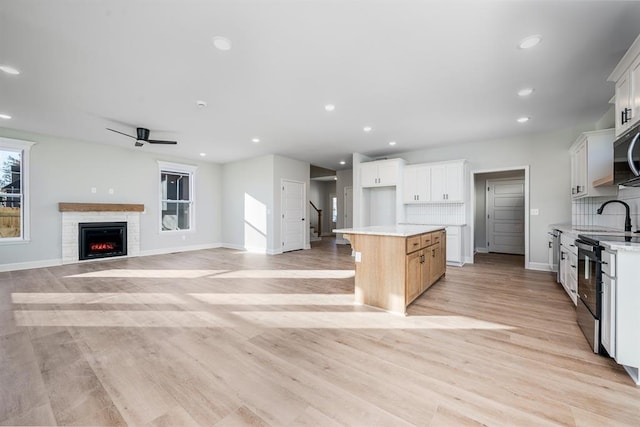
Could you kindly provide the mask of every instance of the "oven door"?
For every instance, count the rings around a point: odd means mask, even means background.
[[[591,313],[596,319],[600,319],[600,304],[601,272],[600,247],[579,240],[576,240],[576,245],[578,249],[578,296]]]

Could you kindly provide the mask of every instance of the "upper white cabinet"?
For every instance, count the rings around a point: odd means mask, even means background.
[[[408,204],[413,204],[431,202],[453,202],[460,203],[464,202],[464,161],[455,161],[457,162],[412,165],[405,167],[404,182],[403,203]]]
[[[389,159],[369,162],[360,164],[361,187],[376,187],[393,186],[397,185],[399,180],[401,169],[402,159]]]
[[[431,200],[442,202],[463,202],[463,180],[464,162],[457,162],[431,166]]]
[[[570,149],[571,159],[571,195],[573,199],[585,197],[606,196],[613,196],[617,195],[617,186],[612,186],[614,185],[594,187],[593,182],[596,180],[607,177],[613,174],[613,151],[614,129],[603,130],[583,133],[572,145]]]
[[[429,202],[431,199],[431,171],[429,166],[423,165],[412,165],[404,167],[403,182],[403,203],[407,204],[411,204]]]
[[[608,80],[615,82],[615,136],[619,136],[640,121],[640,37],[639,35],[609,77]]]

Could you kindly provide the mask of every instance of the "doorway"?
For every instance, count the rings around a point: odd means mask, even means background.
[[[486,248],[488,252],[509,254],[524,255],[524,179],[486,179]]]
[[[305,247],[306,219],[306,196],[305,183],[296,181],[286,180],[282,180],[282,251],[284,252],[302,249]]]
[[[475,260],[476,254],[493,253],[503,253],[519,259],[518,263],[528,268],[529,258],[529,166],[524,166],[499,169],[475,171],[471,174],[471,233],[471,263]],[[498,260],[505,258],[497,256]]]

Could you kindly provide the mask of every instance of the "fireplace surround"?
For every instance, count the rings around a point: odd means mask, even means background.
[[[126,222],[127,226],[126,243],[126,255],[121,255],[127,257],[140,255],[140,216],[144,209],[144,205],[136,204],[59,203],[59,210],[62,215],[62,264],[68,264],[80,262],[79,239],[79,223],[103,223]],[[102,258],[89,258],[93,260]]]

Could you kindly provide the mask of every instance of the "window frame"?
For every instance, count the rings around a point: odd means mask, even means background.
[[[30,154],[31,147],[36,143],[29,141],[12,139],[10,138],[0,137],[0,150],[5,151],[19,153],[21,154],[20,175],[21,218],[21,225],[20,230],[22,234],[18,237],[8,237],[4,238],[0,237],[0,245],[14,244],[19,243],[26,243],[30,242],[30,190],[29,182]]]
[[[196,192],[195,190],[197,166],[163,161],[158,160],[159,171],[158,176],[159,194],[159,217],[159,231],[163,234],[191,232],[195,231],[196,227],[195,215],[196,199]],[[189,201],[187,202],[176,200],[163,199],[162,188],[162,173],[171,173],[189,175]],[[162,223],[162,209],[163,203],[175,203],[173,202],[188,204],[189,208],[189,229],[164,230]]]

